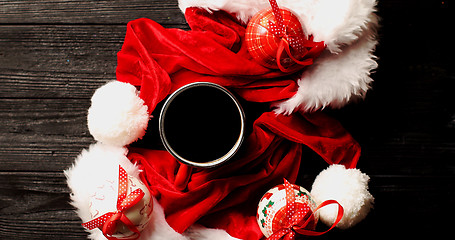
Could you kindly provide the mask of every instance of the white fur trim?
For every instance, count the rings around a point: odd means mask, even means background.
[[[344,214],[342,220],[338,223],[337,227],[343,229],[350,228],[364,219],[372,207],[374,202],[374,197],[369,193],[368,188],[369,177],[357,169],[347,169],[342,165],[331,165],[330,167],[320,173],[316,178],[312,187],[311,194],[318,204],[319,204],[326,200],[336,200],[344,207]],[[319,211],[320,220],[328,225],[332,225],[336,219],[337,213],[337,206],[333,205],[329,205],[322,208]]]
[[[369,22],[373,20],[372,15],[375,10],[376,0],[306,0],[302,1],[294,0],[285,0],[277,2],[291,9],[299,15],[308,34],[314,35],[314,41],[324,41],[329,51],[333,53],[341,52],[341,47],[352,43],[357,40],[368,27]]]
[[[313,65],[303,72],[302,77],[298,80],[299,88],[296,94],[289,99],[277,105],[276,113],[281,113],[290,114],[296,110],[311,111],[322,109],[326,107],[339,108],[356,99],[363,98],[370,88],[373,81],[370,76],[371,71],[377,68],[376,58],[373,54],[377,41],[375,38],[375,33],[374,28],[370,28],[364,32],[363,36],[354,43],[348,46],[343,47],[341,53],[337,54],[332,54],[327,51],[320,56]]]
[[[90,132],[97,141],[117,146],[125,146],[141,138],[145,133],[149,119],[148,109],[143,100],[139,98],[137,90],[133,85],[116,81],[112,81],[96,90],[91,100],[92,104],[88,111],[88,127]]]
[[[315,1],[315,5],[301,4],[301,17],[308,33],[313,35],[316,41],[324,41],[327,45],[327,50],[318,58],[314,64],[304,71],[298,82],[299,86],[298,92],[291,98],[276,105],[276,113],[289,114],[297,110],[306,111],[315,111],[326,107],[341,108],[353,100],[362,99],[370,88],[373,81],[369,75],[377,67],[376,58],[373,53],[377,44],[376,35],[376,30],[378,26],[378,17],[374,14],[376,1],[372,0],[324,0]],[[299,9],[299,4],[291,9]]]
[[[72,192],[71,197],[71,203],[76,209],[77,213],[83,222],[91,221],[91,216],[89,206],[90,195],[96,192],[96,188],[104,183],[106,179],[112,179],[114,174],[118,174],[118,165],[120,164],[130,176],[139,177],[139,169],[133,164],[129,160],[126,156],[127,152],[127,148],[117,147],[98,143],[90,146],[89,150],[83,150],[81,154],[77,157],[73,166],[64,172],[67,179],[67,183]],[[92,239],[98,239],[98,230],[89,231]],[[110,200],[113,201],[106,200],[106,204],[109,206],[116,206],[116,198]]]
[[[163,209],[153,196],[153,202],[154,206],[152,214],[151,219],[146,229],[142,232],[140,238],[137,240],[187,240],[189,239],[173,230],[165,220],[165,215]]]

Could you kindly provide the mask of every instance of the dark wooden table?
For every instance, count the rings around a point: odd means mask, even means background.
[[[187,28],[184,17],[178,8],[176,0],[128,0],[106,1],[50,0],[1,1],[0,8],[0,239],[85,239],[86,234],[80,225],[80,221],[69,204],[69,192],[62,171],[70,166],[81,150],[94,142],[86,127],[86,114],[93,91],[107,81],[115,79],[116,54],[121,48],[128,21],[141,17],[151,18],[166,27]],[[380,44],[377,48],[379,68],[373,75],[375,82],[365,101],[342,109],[327,112],[339,119],[364,148],[358,167],[371,176],[370,189],[376,199],[375,207],[366,220],[353,229],[345,231],[335,230],[322,238],[329,239],[342,236],[353,239],[364,239],[370,237],[381,237],[415,236],[419,239],[439,233],[451,232],[449,227],[454,224],[455,184],[455,75],[454,47],[452,42],[454,2],[429,0],[382,0],[377,7],[381,17]],[[322,169],[309,169],[307,179]]]

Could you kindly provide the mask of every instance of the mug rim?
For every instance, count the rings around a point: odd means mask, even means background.
[[[245,128],[245,116],[244,111],[238,100],[231,92],[221,85],[210,82],[192,82],[194,83],[187,84],[181,87],[172,93],[166,100],[160,112],[159,121],[159,132],[161,140],[164,146],[168,152],[172,155],[180,162],[190,166],[196,167],[200,167],[205,168],[214,167],[223,163],[229,160],[236,154],[244,140]],[[240,116],[240,120],[241,126],[240,133],[235,143],[232,147],[227,153],[220,157],[210,161],[204,162],[195,162],[185,158],[178,154],[170,145],[166,137],[164,129],[165,122],[163,117],[165,116],[170,104],[179,94],[191,88],[199,87],[202,86],[212,87],[220,90],[230,97],[230,98],[235,104]]]

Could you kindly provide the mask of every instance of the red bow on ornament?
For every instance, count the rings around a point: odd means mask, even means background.
[[[315,211],[325,206],[332,204],[338,204],[338,212],[337,217],[335,221],[329,229],[323,232],[318,232],[310,230],[305,229],[310,222],[313,218],[314,212],[311,212],[311,216],[307,217],[307,215],[296,210],[295,194],[292,185],[284,178],[284,182],[286,194],[286,205],[284,223],[281,228],[268,238],[268,240],[277,240],[282,239],[291,240],[295,238],[296,232],[302,235],[311,236],[319,236],[326,233],[335,227],[339,222],[342,219],[344,211],[342,206],[338,202],[334,200],[329,200],[325,201],[318,206]]]
[[[277,51],[276,57],[277,61],[276,61],[279,68],[282,72],[290,72],[294,70],[293,68],[286,68],[282,66],[281,61],[281,56],[284,50],[285,50],[289,57],[296,63],[303,66],[307,66],[313,64],[313,58],[318,56],[325,48],[324,42],[313,42],[313,38],[312,36],[306,39],[303,32],[288,33],[287,29],[284,23],[282,10],[278,6],[276,0],[269,0],[275,19],[275,23],[271,21],[267,22],[270,26],[269,31],[271,31],[274,36],[281,39],[280,44]],[[300,59],[307,58],[301,61],[295,58],[291,52],[290,45],[294,51],[296,51]],[[299,28],[302,26],[298,26]]]
[[[128,195],[127,194],[128,180],[128,176],[125,170],[119,165],[119,184],[118,189],[117,210],[114,212],[109,212],[103,215],[88,222],[82,224],[82,226],[90,230],[100,227],[102,231],[104,236],[109,239],[117,239],[111,237],[115,232],[118,222],[124,223],[126,227],[139,236],[140,232],[132,222],[125,216],[124,211],[130,208],[136,204],[144,197],[145,193],[141,189],[137,189]]]

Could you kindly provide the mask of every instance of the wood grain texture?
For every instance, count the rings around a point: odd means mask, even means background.
[[[74,0],[18,1],[0,1],[0,239],[84,239],[87,235],[80,225],[80,221],[69,203],[69,192],[62,171],[69,167],[80,152],[94,142],[87,129],[86,116],[92,93],[102,84],[115,78],[116,54],[122,46],[127,22],[140,17],[148,17],[167,27],[187,28],[184,18],[177,6],[177,0],[139,0],[93,1]],[[440,1],[380,0],[377,13],[382,17],[377,50],[379,68],[373,75],[375,81],[365,100],[339,110],[325,110],[338,119],[362,146],[362,156],[358,166],[371,177],[370,189],[376,200],[375,208],[363,223],[352,229],[344,231],[336,230],[319,239],[347,238],[364,240],[367,236],[423,239],[437,230],[448,230],[448,224],[442,217],[452,216],[455,212],[451,207],[455,202],[455,96],[454,49],[447,46],[453,10],[452,1]],[[311,154],[303,164],[300,182],[309,189],[317,173],[326,167],[323,161]]]
[[[0,198],[0,239],[41,239],[45,238],[56,239],[82,239],[87,236],[82,230],[79,220],[71,206],[68,205],[69,199],[69,191],[65,183],[65,179],[62,172],[0,172],[0,187],[1,191]]]
[[[122,24],[135,19],[144,17],[152,19],[162,24],[180,25],[185,24],[185,19],[178,7],[177,1],[155,0],[118,0],[114,1],[108,0],[87,1],[83,0],[48,0],[44,1],[38,0],[13,1],[7,0],[2,0],[0,3],[0,23],[13,24],[75,24],[101,24],[105,25]]]
[[[12,170],[17,171],[60,171],[70,165],[77,154],[93,140],[88,131],[86,124],[86,113],[89,106],[89,99],[42,99],[38,98],[26,99],[18,98],[16,99],[0,99],[0,141],[0,171]]]
[[[63,26],[38,26],[28,25],[14,26],[8,25],[0,27],[0,62],[0,80],[3,85],[0,91],[0,96],[4,98],[85,98],[90,98],[96,88],[106,81],[115,80],[116,54],[121,48],[127,26],[87,26],[83,25]]]

